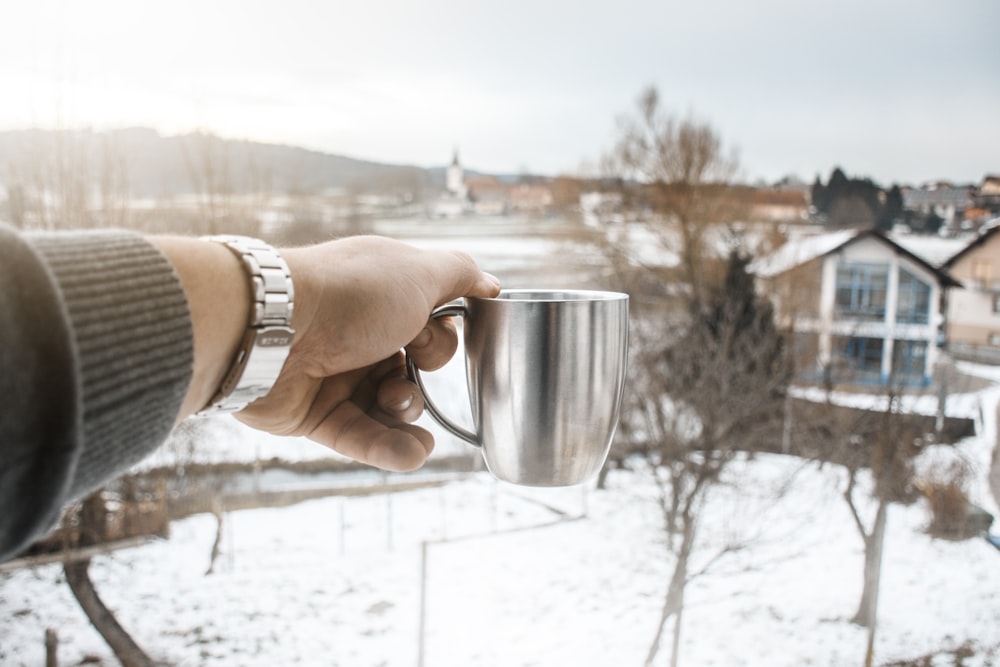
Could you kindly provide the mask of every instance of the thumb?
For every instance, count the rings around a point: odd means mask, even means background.
[[[451,281],[446,281],[443,292],[438,300],[436,305],[441,305],[458,298],[468,296],[484,298],[490,298],[498,295],[501,287],[500,282],[495,276],[481,270],[471,256],[463,252],[455,251],[450,253],[452,260],[452,269],[447,273]]]
[[[501,292],[501,283],[497,277],[487,272],[482,272],[473,289],[467,296],[472,296],[484,298],[490,298],[495,297]]]

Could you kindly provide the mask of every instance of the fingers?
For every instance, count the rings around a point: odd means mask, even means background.
[[[451,317],[430,320],[421,332],[406,348],[407,354],[411,356],[416,366],[422,370],[431,371],[439,369],[451,359],[458,347],[458,339],[456,327]]]
[[[492,298],[497,296],[501,289],[501,283],[497,277],[487,272],[480,272],[480,275],[473,287],[467,295],[483,298]]]
[[[434,444],[433,437],[429,432],[417,426],[400,422],[390,425],[381,422],[362,410],[360,406],[350,401],[342,403],[322,421],[310,435],[310,439],[330,447],[348,457],[388,471],[405,472],[414,470],[422,466],[433,449]]]
[[[423,398],[417,386],[406,378],[402,354],[397,354],[369,369],[365,380],[355,387],[350,396],[332,401],[333,408],[319,419],[310,429],[308,437],[346,456],[385,470],[400,472],[411,471],[422,466],[433,449],[435,439],[427,430],[409,423],[417,420],[423,412]]]
[[[489,298],[496,296],[500,290],[499,280],[494,276],[481,270],[471,256],[466,253],[458,251],[446,252],[451,261],[446,264],[442,263],[438,264],[444,273],[445,279],[441,284],[444,289],[438,301],[439,305],[458,298],[466,296]]]
[[[352,237],[313,247],[283,251],[296,280],[295,341],[281,377],[271,393],[246,410],[240,419],[274,432],[306,436],[351,457],[388,470],[411,470],[423,464],[434,444],[429,432],[411,424],[422,412],[425,404],[418,388],[407,379],[401,349],[403,345],[417,367],[430,371],[441,367],[453,357],[458,346],[456,323],[448,319],[427,320],[432,308],[466,296],[488,298],[498,295],[501,286],[495,277],[481,270],[467,253],[419,249],[381,237]]]
[[[380,383],[376,392],[376,401],[379,407],[389,419],[400,422],[412,423],[420,417],[423,411],[424,404],[422,395],[417,386],[404,377],[388,377]]]

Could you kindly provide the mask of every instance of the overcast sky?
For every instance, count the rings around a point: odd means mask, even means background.
[[[156,3],[131,0],[7,0],[0,43],[0,128],[151,126],[168,135],[200,128],[230,137],[286,143],[370,160],[431,166],[447,163],[456,147],[466,167],[495,172],[573,173],[613,145],[618,117],[632,109],[641,89],[655,84],[667,108],[711,122],[728,146],[738,150],[747,180],[773,180],[791,173],[809,181],[839,165],[851,176],[868,176],[883,184],[945,179],[973,183],[1000,168],[1000,0],[687,0],[464,0],[280,0],[174,0]]]

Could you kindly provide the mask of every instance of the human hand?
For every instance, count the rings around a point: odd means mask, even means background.
[[[296,286],[293,323],[296,333],[287,361],[271,391],[235,415],[249,426],[276,434],[305,436],[345,455],[383,469],[401,471],[420,468],[433,448],[433,435],[412,423],[423,413],[423,399],[418,387],[407,379],[403,347],[420,369],[433,370],[447,363],[458,346],[454,324],[448,319],[429,320],[433,308],[463,296],[495,297],[500,289],[495,278],[480,271],[468,254],[421,250],[383,237],[351,237],[315,246],[282,251]]]

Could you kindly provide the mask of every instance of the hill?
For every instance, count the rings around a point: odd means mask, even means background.
[[[149,128],[129,128],[108,131],[82,130],[20,130],[0,132],[0,183],[10,186],[19,183],[68,183],[98,188],[113,181],[135,198],[158,197],[206,191],[209,187],[219,192],[315,192],[332,189],[345,189],[357,192],[420,192],[441,187],[444,182],[444,168],[379,163],[291,146],[221,138],[210,134],[196,133],[166,137]]]

